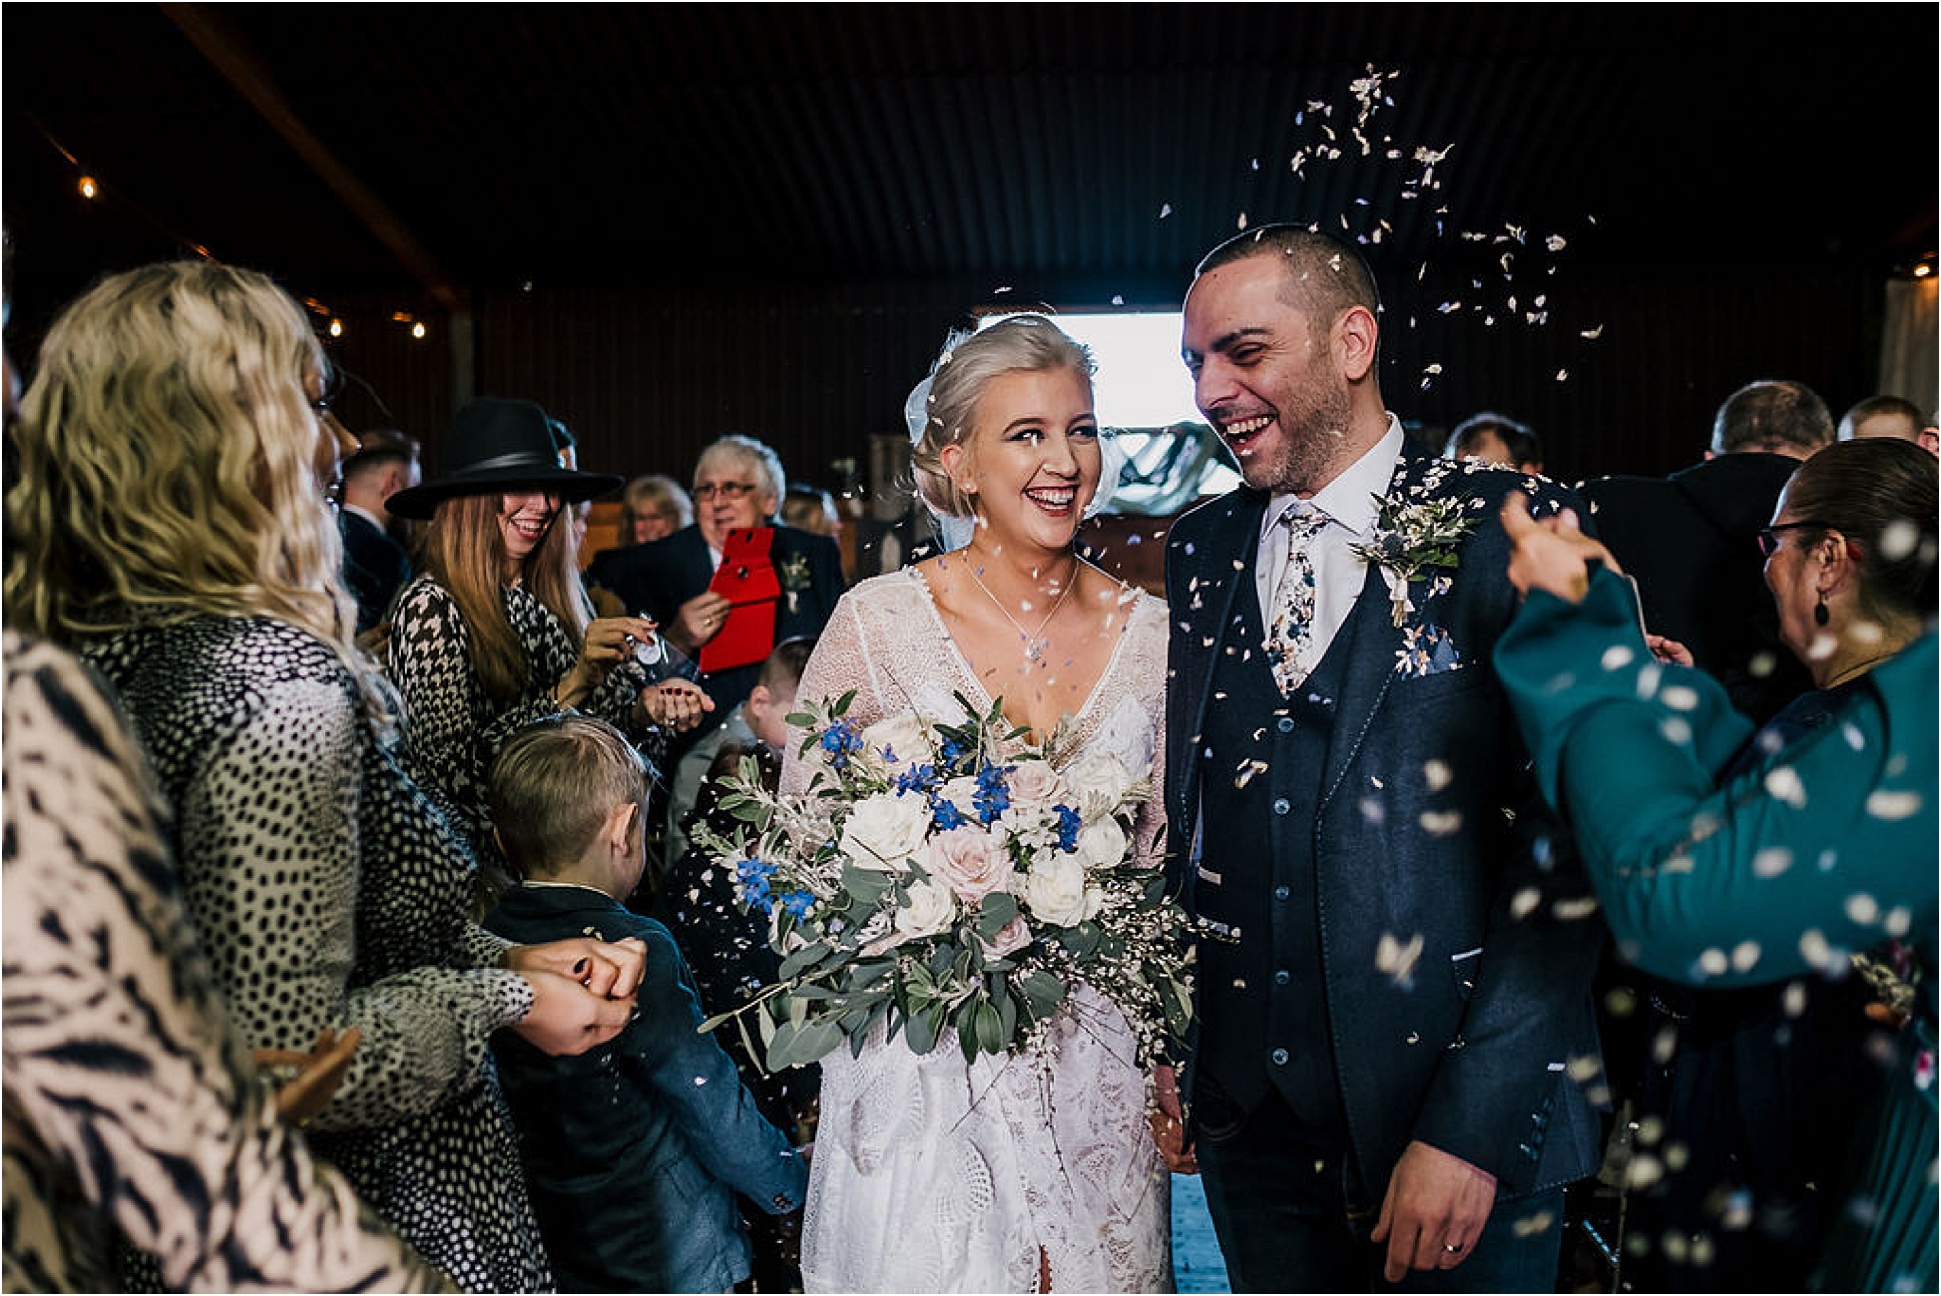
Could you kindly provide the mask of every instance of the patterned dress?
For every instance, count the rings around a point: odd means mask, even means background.
[[[78,662],[62,650],[6,637],[4,913],[5,1291],[100,1291],[110,1287],[108,1225],[154,1255],[169,1288],[192,1290],[439,1290],[443,1284],[363,1207],[340,1175],[314,1161],[258,1088],[246,1047],[230,1023],[181,901],[165,838],[166,813],[120,716]]]
[[[487,1045],[493,1031],[522,1019],[533,1000],[523,978],[498,966],[507,944],[464,920],[476,865],[397,762],[343,663],[316,637],[277,620],[202,616],[185,622],[125,631],[90,651],[121,695],[177,816],[176,849],[189,909],[233,1016],[254,1047],[308,1050],[322,1027],[359,1027],[364,1034],[350,1072],[313,1125],[315,1149],[343,1170],[366,1200],[426,1256],[469,1290],[544,1291],[553,1281],[525,1191],[509,1116]]]
[[[1078,985],[1040,1050],[966,1062],[949,1031],[922,1057],[877,1029],[857,1056],[840,1046],[822,1060],[821,1104],[802,1246],[802,1268],[807,1291],[1036,1291],[1042,1254],[1053,1291],[1171,1291],[1170,1180],[1147,1127],[1146,1077],[1137,1064],[1132,1029],[1119,1009],[1089,987]],[[865,726],[908,709],[937,718],[957,713],[953,691],[986,708],[992,700],[943,624],[919,569],[911,568],[861,582],[841,600],[806,668],[797,696],[818,701],[857,690],[846,716]],[[1140,593],[1105,672],[1075,717],[1075,755],[1107,751],[1159,789],[1167,634],[1164,604]],[[1163,815],[1156,790],[1135,823],[1134,852],[1151,864],[1163,838]],[[791,748],[784,765],[783,792],[802,792],[810,773]]]
[[[408,747],[414,772],[467,833],[483,866],[505,867],[491,834],[485,782],[493,755],[521,728],[562,711],[552,692],[578,660],[578,650],[551,611],[523,585],[502,589],[504,614],[526,651],[528,674],[519,698],[503,704],[488,695],[471,661],[468,630],[453,596],[430,576],[420,576],[403,589],[394,613],[386,666],[404,699]],[[631,660],[617,665],[598,689],[576,710],[610,722],[643,746],[651,764],[664,754],[664,738],[658,729],[643,724],[635,699],[651,682],[645,669]]]

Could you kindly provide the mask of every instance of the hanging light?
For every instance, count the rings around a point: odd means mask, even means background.
[[[329,335],[334,338],[342,337],[344,331],[344,327],[341,319],[333,318],[330,322],[328,328]]]
[[[423,322],[418,322],[413,324],[411,332],[414,339],[423,339],[426,335],[427,330]]]
[[[84,198],[92,200],[97,196],[99,191],[97,183],[92,176],[83,174],[80,178],[78,184],[79,191]]]

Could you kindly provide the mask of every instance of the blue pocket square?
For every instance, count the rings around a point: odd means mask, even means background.
[[[1462,669],[1466,663],[1447,631],[1441,627],[1429,624],[1418,624],[1405,627],[1403,645],[1397,652],[1396,673],[1405,678],[1418,678]]]

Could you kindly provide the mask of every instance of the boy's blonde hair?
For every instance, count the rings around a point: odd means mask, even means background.
[[[647,767],[639,754],[618,730],[604,721],[574,712],[537,722],[518,732],[497,754],[487,776],[487,797],[492,821],[509,862],[522,877],[552,877],[585,855],[614,807],[632,801],[644,819],[648,789]]]

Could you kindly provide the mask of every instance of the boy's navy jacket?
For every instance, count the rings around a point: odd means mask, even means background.
[[[750,1248],[733,1198],[737,1191],[777,1215],[797,1209],[804,1197],[807,1170],[782,1133],[761,1116],[714,1036],[696,1032],[704,1016],[685,961],[666,927],[587,887],[522,885],[509,891],[484,925],[516,943],[533,944],[585,935],[609,941],[638,936],[648,947],[636,1018],[614,1040],[577,1057],[550,1057],[507,1031],[493,1041],[516,1122],[533,1206],[562,1291],[725,1291],[750,1273]]]

